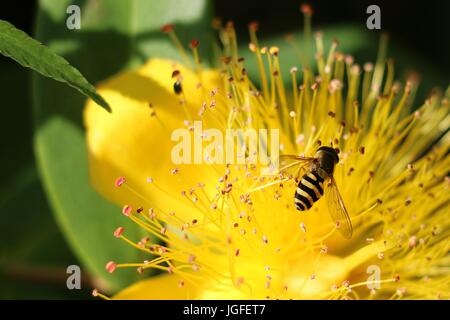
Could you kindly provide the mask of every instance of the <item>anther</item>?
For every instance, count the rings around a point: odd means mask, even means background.
[[[122,212],[125,216],[129,217],[132,212],[132,207],[128,205],[125,205],[122,210]]]
[[[300,224],[300,228],[305,234],[306,232],[306,226],[302,221]]]
[[[180,75],[181,74],[179,70],[175,70],[172,72],[172,76],[170,77],[174,78],[178,78]]]
[[[193,49],[197,48],[199,45],[199,40],[195,39],[193,39],[190,44],[190,48]]]
[[[372,63],[368,62],[364,64],[363,68],[365,72],[372,72],[374,67]]]
[[[363,146],[362,145],[359,149],[359,151],[363,156],[365,152],[365,147]]]
[[[311,17],[313,14],[313,10],[310,4],[305,3],[300,6],[300,10],[303,14]]]
[[[109,261],[105,266],[106,271],[109,273],[113,273],[117,267],[116,263],[112,261]]]
[[[259,27],[259,23],[257,21],[253,21],[249,23],[248,26],[249,29],[254,32],[258,31]]]
[[[161,27],[161,31],[165,33],[168,33],[174,30],[175,28],[173,24],[166,24]]]
[[[272,46],[271,48],[270,46],[269,53],[272,55],[278,56],[279,52],[279,48],[275,46]]]
[[[405,206],[409,206],[410,205],[412,201],[411,197],[408,197],[405,201]]]
[[[119,238],[125,230],[125,228],[123,227],[118,227],[114,232],[114,237]]]
[[[115,181],[115,186],[118,187],[122,186],[126,181],[127,180],[123,177],[118,177]]]
[[[348,172],[347,175],[350,176],[355,169],[352,167],[351,167]]]

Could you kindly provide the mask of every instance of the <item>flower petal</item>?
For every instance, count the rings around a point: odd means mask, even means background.
[[[186,127],[183,123],[187,116],[182,110],[186,108],[191,117],[198,112],[207,86],[198,88],[199,79],[195,73],[171,61],[158,59],[153,59],[136,71],[122,73],[103,84],[99,90],[112,107],[112,113],[107,113],[89,100],[85,110],[84,117],[86,127],[91,179],[96,189],[109,199],[121,205],[128,204],[134,207],[150,204],[152,206],[165,208],[169,207],[174,210],[186,211],[186,203],[173,197],[197,182],[198,174],[192,165],[175,165],[171,160],[171,151],[175,143],[171,139],[172,130]],[[212,87],[219,86],[219,72],[202,71],[202,81]],[[183,97],[174,93],[173,88],[174,80],[171,73],[178,69],[183,78]],[[126,178],[126,185],[131,186],[132,190],[123,186],[119,188],[114,188],[114,182],[120,175]],[[157,187],[148,184],[147,177],[153,178]],[[178,176],[170,173],[176,166],[179,170]],[[180,104],[180,99],[185,99],[185,106]],[[213,170],[212,166],[204,166],[209,170]]]
[[[114,299],[125,300],[131,299],[136,300],[173,300],[194,299],[197,294],[197,289],[189,283],[185,282],[177,275],[160,275],[144,280],[138,282],[126,288],[113,297]]]

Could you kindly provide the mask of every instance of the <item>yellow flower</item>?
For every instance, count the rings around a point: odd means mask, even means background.
[[[225,56],[219,69],[204,69],[198,62],[195,42],[192,46],[196,62],[192,67],[162,59],[153,59],[137,70],[122,73],[105,82],[99,90],[113,108],[111,115],[88,101],[85,116],[92,182],[101,193],[124,208],[122,212],[150,235],[139,239],[128,239],[124,229],[119,227],[113,234],[146,254],[146,260],[127,263],[109,262],[106,267],[111,272],[120,267],[134,267],[141,273],[150,268],[161,270],[162,274],[142,280],[118,293],[116,299],[254,299],[429,298],[449,298],[449,181],[447,175],[449,166],[450,126],[448,91],[443,97],[435,93],[420,107],[411,113],[412,99],[417,84],[409,81],[404,86],[394,81],[391,64],[385,76],[384,57],[380,57],[375,66],[367,64],[361,69],[351,58],[337,51],[337,42],[332,43],[329,53],[324,53],[321,35],[316,36],[318,75],[303,67],[301,86],[296,85],[301,70],[292,67],[292,90],[282,80],[279,60],[283,55],[276,47],[260,49],[256,36],[256,25],[251,24],[251,49],[260,67],[261,92],[249,79],[242,60],[237,55],[235,34],[231,24],[220,30]],[[309,211],[301,212],[294,209],[295,181],[260,176],[260,165],[240,164],[173,164],[171,154],[175,142],[171,140],[172,131],[179,128],[191,129],[194,120],[202,120],[203,129],[280,129],[281,153],[313,155],[321,144],[341,149],[334,175],[352,221],[355,232],[350,240],[341,236],[328,214],[328,203],[318,200]]]

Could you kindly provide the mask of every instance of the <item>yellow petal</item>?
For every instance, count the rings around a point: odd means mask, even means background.
[[[113,297],[115,299],[126,300],[130,299],[139,300],[172,300],[195,299],[198,290],[192,284],[185,282],[179,282],[183,280],[177,275],[160,275],[144,280],[138,282],[126,288]]]
[[[184,121],[187,117],[179,99],[186,99],[186,108],[191,117],[195,117],[207,91],[218,86],[220,77],[217,72],[203,70],[202,77],[203,83],[209,86],[198,87],[199,79],[196,74],[172,61],[153,59],[136,71],[125,72],[104,83],[99,90],[112,107],[112,113],[107,113],[90,100],[85,108],[84,118],[87,131],[87,140],[91,179],[96,189],[109,199],[121,205],[125,204],[168,208],[167,204],[175,211],[189,211],[187,204],[173,197],[197,182],[198,176],[193,165],[174,165],[171,159],[171,149],[177,142],[171,141],[171,134],[174,129],[185,128]],[[182,82],[184,96],[175,94],[173,90],[174,80],[171,73],[179,69],[183,78]],[[124,176],[133,190],[140,190],[136,193],[126,188],[114,188],[114,181],[118,176]],[[176,167],[180,170],[180,174],[176,175],[169,174]],[[155,185],[147,183],[147,177],[154,178]],[[214,170],[211,166],[207,170]],[[156,115],[151,117],[153,111]],[[212,176],[205,174],[206,178]]]

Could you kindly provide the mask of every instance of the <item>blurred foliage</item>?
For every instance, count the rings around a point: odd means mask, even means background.
[[[125,261],[139,261],[142,254],[123,243],[115,242],[112,233],[118,225],[126,227],[129,238],[139,238],[141,231],[120,214],[120,209],[100,197],[90,186],[85,141],[82,123],[82,109],[85,101],[80,95],[59,84],[35,75],[33,80],[36,133],[36,150],[39,166],[47,193],[58,221],[71,246],[78,256],[92,273],[105,279],[112,289],[120,288],[134,280],[137,275],[136,270],[121,270],[112,275],[107,274],[103,267],[108,260]],[[80,70],[89,80],[95,83],[108,77],[124,69],[139,65],[152,55],[158,55],[170,58],[178,58],[178,53],[166,35],[159,30],[164,23],[175,23],[181,40],[186,45],[193,34],[203,43],[208,43],[211,36],[209,25],[211,17],[207,3],[203,0],[164,1],[146,1],[142,0],[76,1],[45,0],[40,3],[36,35],[39,40],[64,57]],[[67,4],[77,4],[81,7],[82,17],[81,30],[68,30],[65,26]]]

